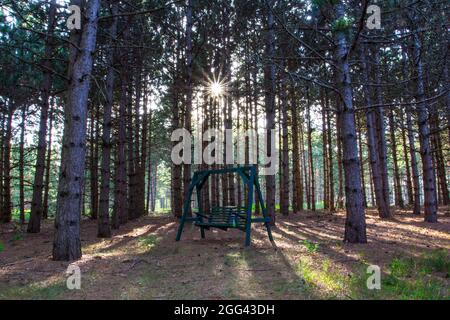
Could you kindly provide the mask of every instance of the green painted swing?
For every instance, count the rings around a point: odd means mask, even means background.
[[[270,222],[261,192],[257,174],[256,165],[245,166],[221,169],[199,171],[195,172],[192,179],[189,187],[187,196],[184,201],[183,213],[180,222],[176,238],[176,242],[180,240],[185,222],[189,221],[194,222],[194,225],[200,228],[201,237],[205,239],[205,229],[216,228],[227,230],[230,228],[238,229],[246,233],[245,242],[245,247],[250,245],[251,223],[264,223],[267,230],[268,236],[271,242],[273,242],[271,231]],[[219,174],[227,174],[229,173],[237,173],[242,179],[247,188],[247,194],[246,205],[243,207],[232,206],[218,207],[214,207],[204,213],[202,206],[201,190],[210,175]],[[263,216],[254,218],[252,216],[252,211],[254,190],[256,190],[261,208]],[[198,211],[193,212],[195,216],[189,217],[188,213],[190,209],[190,201],[195,187],[197,195]]]

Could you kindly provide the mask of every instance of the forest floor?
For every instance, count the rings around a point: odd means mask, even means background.
[[[82,220],[83,259],[73,263],[81,268],[81,290],[68,290],[66,285],[68,262],[56,262],[51,260],[53,233],[53,221],[45,222],[41,234],[28,234],[15,224],[0,226],[0,299],[335,299],[450,299],[450,217],[445,217],[442,207],[438,224],[423,223],[423,217],[414,216],[407,211],[397,210],[394,220],[380,220],[372,209],[367,211],[368,244],[347,244],[342,242],[345,218],[344,213],[308,212],[279,218],[273,231],[276,247],[269,242],[264,228],[257,224],[252,231],[252,248],[243,249],[244,233],[237,230],[225,232],[220,230],[206,231],[206,239],[200,239],[200,231],[191,225],[186,226],[181,242],[174,242],[177,223],[172,217],[144,217],[128,223],[115,232],[111,239],[96,239],[96,221]],[[367,265],[378,265],[381,269],[381,290],[367,290]]]

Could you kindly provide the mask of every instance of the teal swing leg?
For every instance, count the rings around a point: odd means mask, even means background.
[[[185,221],[184,216],[180,219],[180,222],[177,233],[176,240],[176,241],[180,241],[182,232],[183,230]]]
[[[203,240],[205,238],[205,234],[204,227],[200,227],[201,237]]]
[[[191,195],[192,197],[193,188],[197,185],[198,179],[198,175],[196,172],[194,175],[191,183],[188,190],[187,197],[185,200],[183,210],[183,214],[180,220],[180,222],[177,233],[176,240],[177,241],[181,240],[181,235],[186,221],[195,221],[199,219],[195,218],[187,217],[187,214],[189,210]]]
[[[250,178],[247,183],[248,185],[248,197],[246,213],[247,220],[246,223],[246,234],[245,245],[246,247],[250,246],[251,242],[251,229],[252,217],[253,195],[253,188],[255,180],[256,172],[254,168],[254,166],[251,170],[250,174]]]
[[[267,214],[267,210],[263,199],[262,194],[259,183],[259,181],[256,177],[255,182],[256,188],[258,196],[260,200],[260,203],[264,219],[265,222],[264,222],[268,235],[270,241],[272,242],[274,241],[273,238],[271,230],[270,221],[270,219]]]

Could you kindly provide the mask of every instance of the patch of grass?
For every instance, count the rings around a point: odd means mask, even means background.
[[[4,251],[4,245],[0,240],[0,253]]]
[[[274,292],[275,292],[279,294],[283,297],[287,295],[291,295],[295,297],[304,296],[305,294],[308,295],[307,290],[305,287],[305,282],[300,280],[296,281],[281,281],[276,283],[273,288]]]
[[[448,251],[444,249],[437,249],[425,255],[422,261],[421,266],[421,271],[426,273],[437,272],[446,272],[448,277],[450,274],[450,255]]]
[[[20,233],[15,233],[11,238],[10,240],[13,242],[14,242],[18,241],[23,240],[23,235]]]
[[[310,241],[306,239],[302,241],[302,244],[307,248],[308,252],[313,253],[317,252],[319,248],[320,244],[319,243],[315,243]]]
[[[138,240],[140,246],[145,248],[149,250],[155,246],[159,240],[159,238],[155,235],[151,234],[149,235],[140,237]]]
[[[413,258],[394,258],[389,265],[389,269],[392,276],[397,277],[406,277],[411,276],[411,274],[415,268],[416,263]]]
[[[401,257],[395,258],[387,265],[387,269],[381,276],[381,290],[368,290],[366,282],[368,277],[366,272],[368,264],[362,265],[355,274],[350,284],[351,292],[351,296],[357,298],[370,299],[403,299],[408,300],[412,299],[421,300],[428,300],[449,299],[450,294],[449,289],[444,282],[438,277],[432,275],[436,272],[448,272],[450,263],[449,254],[444,250],[436,250],[417,258],[409,257]]]
[[[235,267],[244,265],[247,262],[245,261],[246,257],[240,252],[232,252],[227,254],[226,254],[224,258],[224,265],[231,267]]]
[[[0,299],[22,299],[43,300],[56,299],[66,291],[68,290],[65,282],[56,282],[48,285],[36,284],[32,284],[24,286],[18,286],[6,288],[5,290],[0,290]]]
[[[318,268],[309,263],[305,261],[300,261],[297,265],[296,271],[299,276],[304,279],[306,286],[306,290],[316,290],[322,288],[326,290],[327,294],[331,294],[333,298],[334,297],[341,296],[344,289],[346,283],[344,275],[332,269],[332,261],[328,259],[325,259],[322,264],[321,268]]]

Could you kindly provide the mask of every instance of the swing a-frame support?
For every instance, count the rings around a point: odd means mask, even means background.
[[[184,201],[183,212],[176,237],[176,241],[180,240],[183,229],[186,222],[194,222],[194,225],[200,228],[201,237],[205,239],[205,229],[216,228],[224,230],[231,228],[238,229],[246,233],[245,242],[245,246],[249,246],[251,242],[251,223],[264,223],[267,230],[268,236],[271,242],[273,241],[270,224],[270,219],[268,216],[266,207],[262,195],[258,179],[256,166],[248,166],[228,168],[212,170],[197,171],[194,174]],[[236,173],[241,177],[245,186],[247,186],[247,194],[246,205],[243,207],[234,206],[218,207],[213,207],[207,212],[203,211],[201,192],[202,188],[210,175],[221,174],[227,174],[229,173]],[[255,189],[257,193],[263,216],[252,218],[253,197]],[[195,188],[197,196],[198,211],[193,212],[194,216],[187,216],[190,209],[190,202]]]

